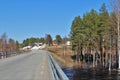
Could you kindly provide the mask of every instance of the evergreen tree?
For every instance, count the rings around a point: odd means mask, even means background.
[[[19,51],[20,45],[18,41],[16,41],[16,51]]]
[[[45,39],[44,38],[40,38],[39,41],[40,42],[45,43]]]
[[[46,44],[48,44],[50,46],[52,43],[52,38],[50,34],[49,33],[46,37]]]
[[[107,56],[106,57],[106,60],[108,60],[107,53],[108,55],[108,48],[109,48],[108,44],[110,44],[110,32],[109,19],[109,14],[106,8],[106,6],[107,5],[103,4],[100,9],[99,20],[100,18],[99,25],[99,32],[98,30],[99,34],[98,32],[100,39],[100,48],[101,60],[103,63],[103,57]],[[104,48],[106,51],[103,51]],[[103,54],[103,52],[104,52],[104,53]]]
[[[62,39],[60,35],[56,35],[56,41],[58,44],[58,45],[62,43]]]
[[[15,51],[15,41],[11,38],[10,37],[9,42],[10,51]]]

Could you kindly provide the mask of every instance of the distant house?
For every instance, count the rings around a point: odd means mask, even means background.
[[[44,44],[42,43],[34,43],[34,46],[42,46]]]
[[[67,41],[66,44],[67,45],[69,46],[70,45],[70,41]]]
[[[26,46],[21,49],[26,50],[32,49],[31,48],[31,46]]]
[[[46,44],[40,43],[34,43],[34,46],[30,49],[33,50],[37,50],[42,49],[46,47]]]

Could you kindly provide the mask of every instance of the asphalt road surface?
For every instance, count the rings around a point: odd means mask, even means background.
[[[48,62],[48,58],[46,53],[48,52],[40,50],[39,51],[37,50],[35,51],[33,51],[29,53],[23,54],[18,56],[12,57],[6,59],[0,60],[0,80],[52,80],[50,71],[50,67]]]

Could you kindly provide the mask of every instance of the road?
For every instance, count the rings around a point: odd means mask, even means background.
[[[50,69],[48,61],[48,58],[46,53],[48,52],[40,50],[38,51],[33,51],[29,53],[23,54],[22,54],[18,56],[13,57],[1,60],[0,61],[0,80],[52,80],[51,76]]]

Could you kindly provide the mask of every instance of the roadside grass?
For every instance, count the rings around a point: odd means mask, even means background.
[[[58,61],[56,62],[60,62],[59,63],[62,68],[72,68],[74,65],[74,63],[72,59],[71,58],[72,55],[74,55],[71,50],[71,47],[70,46],[66,46],[66,48],[62,46],[48,46],[47,49],[50,53],[51,51],[52,56]]]

